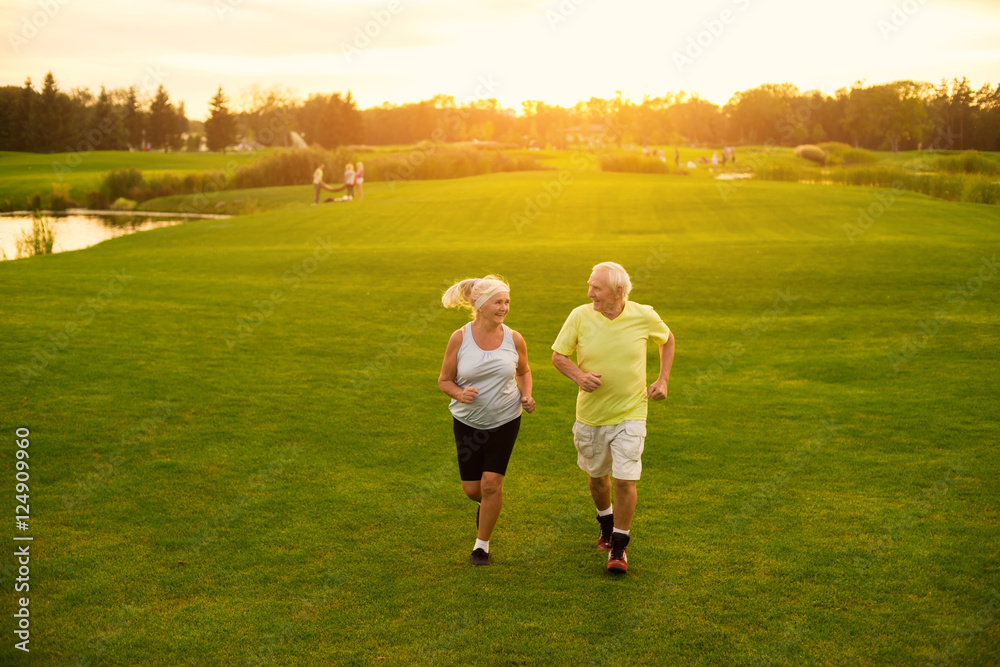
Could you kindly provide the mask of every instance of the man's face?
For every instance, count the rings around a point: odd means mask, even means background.
[[[588,297],[593,301],[595,310],[600,311],[605,311],[612,310],[617,302],[617,291],[611,289],[608,283],[608,276],[606,270],[602,270],[593,272],[588,281]]]

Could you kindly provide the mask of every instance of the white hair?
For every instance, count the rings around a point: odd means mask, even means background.
[[[622,297],[627,300],[632,287],[630,278],[626,270],[620,264],[613,262],[602,262],[593,267],[592,272],[605,271],[607,275],[608,284],[611,289],[617,292],[618,288],[622,287]]]

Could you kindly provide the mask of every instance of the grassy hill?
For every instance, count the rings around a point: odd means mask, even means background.
[[[367,186],[364,202],[312,207],[309,186],[255,192],[265,213],[152,230],[76,252],[0,263],[4,384],[0,416],[8,444],[0,452],[7,488],[14,489],[14,429],[30,428],[32,653],[39,664],[595,664],[993,664],[1000,656],[997,421],[1000,209],[866,189],[749,181],[723,191],[709,179],[566,170]],[[651,406],[628,577],[611,579],[604,573],[591,500],[570,439],[576,388],[550,366],[550,347],[568,311],[584,302],[590,266],[607,258],[625,264],[634,278],[633,300],[654,305],[677,337],[669,400]],[[511,324],[527,341],[539,410],[525,417],[505,485],[505,506],[492,542],[493,567],[470,569],[475,509],[460,491],[446,397],[435,387],[445,343],[465,317],[440,306],[440,293],[454,279],[501,272],[512,284]],[[0,585],[8,640],[0,649],[0,662],[11,663],[15,571],[7,555]]]

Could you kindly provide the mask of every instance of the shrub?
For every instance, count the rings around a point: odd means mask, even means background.
[[[853,150],[853,147],[848,144],[841,142],[831,141],[833,142],[823,142],[816,145],[828,155],[839,155],[844,153],[849,150]]]
[[[115,200],[125,196],[134,188],[141,186],[143,182],[143,177],[141,172],[133,167],[121,168],[114,169],[106,175],[101,188],[109,200]]]
[[[110,206],[110,210],[128,211],[136,209],[137,202],[123,197],[118,197]]]
[[[969,150],[953,156],[939,156],[936,160],[936,166],[938,170],[950,173],[985,174],[994,174],[1000,172],[1000,165],[974,150]]]
[[[150,198],[168,196],[184,193],[183,186],[183,179],[175,173],[169,172],[164,172],[145,179],[146,188],[150,196],[141,198],[129,196],[139,201]]]
[[[11,212],[15,210],[15,206],[13,198],[5,198],[0,204],[0,211],[7,212]]]
[[[324,178],[327,182],[340,182],[340,177],[334,178],[334,174],[340,174],[344,164],[354,161],[354,156],[342,151],[327,153],[316,152],[309,149],[290,149],[266,155],[249,164],[240,166],[229,183],[222,181],[226,185],[225,189],[238,189],[277,186],[298,185],[311,182],[313,172],[322,161],[326,163]]]
[[[42,197],[39,192],[35,192],[27,198],[27,206],[28,210],[35,212],[42,210]]]
[[[802,176],[802,170],[799,166],[795,166],[778,162],[770,162],[759,165],[756,169],[754,173],[755,178],[759,178],[764,180],[785,181],[799,181]]]
[[[31,232],[24,231],[20,238],[16,239],[17,257],[29,257],[53,253],[54,232],[48,224],[45,218],[39,215],[33,215]]]
[[[816,162],[821,165],[825,163],[826,155],[824,151],[817,146],[809,144],[804,144],[796,147],[794,150],[796,156]]]
[[[1000,204],[1000,184],[989,178],[979,177],[967,181],[962,194],[962,201],[985,204],[995,205]]]
[[[52,187],[53,191],[49,199],[49,209],[52,211],[64,211],[71,207],[75,207],[78,203],[70,198],[70,192],[71,186],[68,184],[53,183]]]
[[[423,180],[457,178],[482,174],[542,169],[534,155],[501,151],[491,146],[442,144],[425,141],[408,150],[368,159],[365,164],[365,180],[371,181]]]
[[[851,148],[842,154],[845,165],[857,165],[877,163],[880,159],[878,155],[864,149],[859,149]]]
[[[100,191],[92,191],[87,194],[87,208],[94,210],[104,210],[108,208],[108,200],[105,194]]]

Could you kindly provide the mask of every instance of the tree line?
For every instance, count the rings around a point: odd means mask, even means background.
[[[513,145],[562,148],[581,143],[594,146],[763,144],[786,145],[839,141],[861,148],[896,151],[929,148],[1000,150],[1000,85],[973,90],[966,78],[931,83],[907,81],[870,85],[859,82],[832,95],[800,90],[790,83],[768,84],[738,92],[722,107],[683,92],[644,97],[639,103],[618,95],[612,99],[592,98],[567,108],[535,100],[524,101],[519,114],[491,98],[459,103],[445,94],[415,103],[389,104],[359,110],[350,93],[313,94],[304,101],[279,88],[253,91],[235,112],[221,85],[210,102],[210,116],[203,125],[186,119],[183,103],[174,105],[162,84],[152,96],[141,95],[134,87],[109,91],[102,87],[96,97],[85,88],[62,92],[49,72],[39,92],[28,79],[23,86],[0,86],[0,150],[39,152],[140,149],[173,150],[206,148],[217,151],[239,144],[290,146],[294,131],[309,144],[331,149],[346,145],[412,144],[421,141],[494,141]]]

